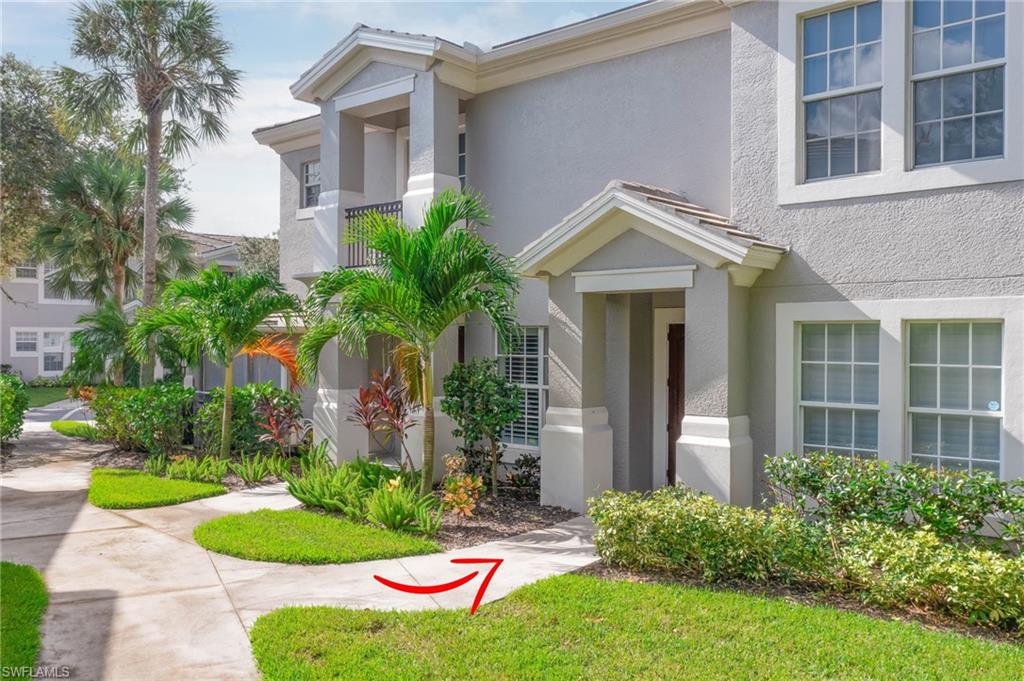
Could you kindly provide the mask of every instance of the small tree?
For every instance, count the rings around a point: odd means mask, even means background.
[[[445,395],[441,403],[441,410],[454,420],[458,427],[452,431],[455,436],[464,438],[467,447],[481,441],[489,444],[491,459],[491,495],[497,496],[498,465],[504,446],[500,438],[502,430],[518,419],[521,412],[522,391],[520,387],[509,382],[498,370],[496,361],[492,359],[478,359],[466,364],[457,364],[443,381]]]
[[[396,436],[402,450],[399,455],[400,466],[404,469],[407,462],[410,471],[414,470],[412,459],[407,446],[408,431],[416,425],[406,387],[397,379],[392,369],[388,368],[383,375],[375,369],[368,385],[360,387],[350,406],[350,413],[346,420],[366,428],[370,436],[379,447],[386,445],[392,435]],[[378,433],[384,433],[383,443],[378,437]],[[400,458],[403,453],[406,459]]]

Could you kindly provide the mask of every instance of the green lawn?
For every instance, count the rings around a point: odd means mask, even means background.
[[[254,653],[265,681],[319,679],[637,679],[1024,679],[1024,648],[927,630],[919,625],[880,620],[827,608],[796,605],[783,600],[679,586],[607,581],[591,576],[564,575],[529,585],[469,616],[467,610],[408,612],[359,610],[325,607],[288,607],[258,618],[251,633]]]
[[[315,564],[348,563],[431,553],[443,550],[435,542],[411,535],[356,524],[344,519],[304,510],[260,510],[248,513],[229,515],[203,523],[194,529],[194,539],[202,546],[215,552],[247,559],[287,563]]]
[[[81,438],[94,441],[100,439],[98,430],[93,426],[88,423],[80,421],[53,421],[51,424],[51,429],[65,436],[70,437]]]
[[[61,400],[66,399],[68,389],[65,387],[31,387],[27,387],[28,401],[28,408],[42,407]]]
[[[43,616],[48,604],[48,595],[41,575],[34,567],[6,562],[0,562],[0,668],[7,670],[20,667],[35,667],[40,645],[40,628]]]
[[[93,469],[88,495],[89,501],[99,508],[120,509],[142,508],[171,505],[225,493],[225,488],[221,484],[206,483],[156,477],[136,470],[108,468]]]

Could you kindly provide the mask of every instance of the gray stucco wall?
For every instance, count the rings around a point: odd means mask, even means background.
[[[749,319],[750,415],[757,469],[763,455],[774,453],[775,375],[774,363],[775,305],[782,302],[870,299],[1022,295],[1024,291],[1024,183],[1014,182],[781,207],[776,200],[776,86],[777,6],[773,3],[749,3],[732,10],[732,215],[741,225],[771,241],[792,247],[774,272],[765,273],[751,290]]]
[[[91,303],[39,303],[39,286],[37,282],[21,282],[8,279],[3,281],[3,288],[7,295],[0,294],[0,363],[9,364],[22,375],[25,381],[39,375],[39,359],[35,356],[13,356],[14,344],[11,330],[18,328],[33,328],[43,330],[62,330],[78,326],[77,321],[81,315],[91,312],[94,308]],[[40,332],[37,339],[37,348],[40,356],[42,352],[42,336]],[[41,265],[38,271],[41,277],[42,271]]]
[[[729,208],[729,80],[729,32],[720,32],[610,61],[594,64],[478,95],[466,104],[466,117],[468,184],[481,191],[490,204],[495,224],[486,234],[511,256],[604,188],[611,179],[631,179],[682,191],[693,201],[723,212]],[[519,302],[522,323],[546,323],[546,297],[543,286],[528,280]]]

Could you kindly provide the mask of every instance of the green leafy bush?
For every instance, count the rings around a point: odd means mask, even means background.
[[[265,458],[264,460],[268,470],[271,475],[281,480],[285,479],[285,476],[291,474],[292,466],[294,459],[290,457],[273,455]]]
[[[20,377],[9,374],[0,374],[0,442],[7,442],[20,436],[23,427],[24,415],[28,407],[28,392]]]
[[[166,474],[169,461],[166,455],[161,454],[147,457],[143,464],[143,471],[148,474],[157,477],[161,477]]]
[[[652,493],[625,493],[610,491],[590,501],[590,513],[597,527],[595,545],[602,558],[611,563],[633,568],[676,570],[712,581],[739,579],[761,582],[774,578],[786,581],[815,578],[827,562],[828,546],[823,528],[805,522],[792,510],[780,507],[771,513],[756,509],[720,504],[711,497],[680,487],[664,487]]]
[[[49,377],[40,375],[30,379],[26,384],[30,387],[69,387],[71,383],[62,376],[53,376]]]
[[[328,511],[342,514],[354,521],[362,521],[365,517],[365,491],[361,488],[358,474],[347,466],[335,467],[315,464],[304,465],[302,475],[298,476],[290,474],[285,476],[290,494],[307,506],[321,508]]]
[[[381,526],[386,529],[419,533],[431,537],[440,528],[442,513],[438,499],[431,494],[421,496],[413,486],[407,484],[397,477],[372,491],[366,503],[366,519],[370,522]]]
[[[110,441],[121,450],[141,450],[156,454],[175,454],[181,449],[187,424],[188,412],[194,397],[194,390],[172,382],[166,382],[143,388],[130,388],[110,386],[101,386],[96,389],[95,396],[90,405],[96,416],[96,425],[102,439]]]
[[[242,455],[239,461],[230,463],[230,470],[245,482],[249,484],[254,484],[260,482],[270,475],[270,471],[265,458],[262,454],[253,454],[251,455]]]
[[[865,601],[885,606],[912,605],[946,613],[970,622],[1016,629],[1024,628],[1024,558],[1018,556],[1008,557],[980,547],[966,547],[950,544],[933,532],[923,530],[907,531],[862,521],[845,524],[836,529],[840,587],[858,592]]]
[[[833,522],[867,521],[895,527],[928,529],[944,540],[963,541],[979,541],[983,528],[1008,540],[1016,540],[1020,525],[1011,523],[1010,528],[1001,528],[990,521],[993,516],[1020,513],[1021,482],[1003,482],[988,473],[967,474],[955,471],[939,471],[911,463],[893,465],[883,461],[857,459],[826,453],[797,456],[788,453],[767,460],[765,465],[766,479],[776,501],[797,509],[811,519]]]
[[[301,399],[299,395],[276,387],[270,382],[262,383],[251,383],[234,389],[232,395],[233,406],[231,423],[232,441],[232,451],[269,453],[278,447],[272,439],[261,438],[267,431],[259,425],[262,418],[256,409],[258,404],[273,404],[276,408],[300,413]],[[193,426],[198,445],[204,453],[213,454],[220,452],[221,420],[223,409],[223,389],[218,388],[211,391],[209,400],[196,411]]]
[[[227,473],[229,464],[228,460],[213,456],[196,457],[184,456],[168,464],[166,468],[166,477],[173,479],[181,479],[196,482],[204,482],[219,483]]]

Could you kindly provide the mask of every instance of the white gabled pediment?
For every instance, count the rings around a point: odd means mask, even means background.
[[[519,271],[526,276],[559,276],[593,253],[629,230],[635,230],[712,268],[727,266],[737,285],[750,286],[763,269],[774,269],[786,248],[765,243],[725,223],[726,219],[685,202],[685,198],[670,192],[633,183],[614,181],[603,191],[524,248],[516,257]],[[627,263],[621,267],[644,267],[647,263]],[[700,215],[714,221],[714,225],[706,224]]]

